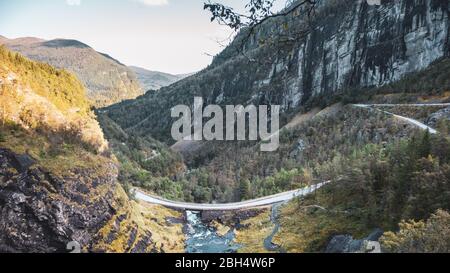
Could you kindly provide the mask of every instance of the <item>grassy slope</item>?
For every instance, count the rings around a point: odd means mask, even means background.
[[[72,108],[79,108],[82,114],[87,114],[89,111],[90,104],[86,97],[84,88],[80,82],[72,74],[65,71],[56,69],[49,65],[28,60],[21,55],[10,51],[3,47],[0,47],[0,73],[3,75],[12,73],[17,75],[22,83],[33,90],[37,94],[46,98],[60,110],[65,112]]]
[[[236,242],[243,246],[239,250],[240,253],[268,253],[264,246],[264,239],[268,237],[272,232],[274,228],[274,225],[270,219],[271,215],[270,209],[268,209],[263,212],[257,216],[246,220],[242,222],[242,228],[235,231],[236,235]]]
[[[148,236],[150,240],[146,246],[146,252],[180,253],[184,252],[184,234],[182,230],[182,224],[168,225],[167,218],[182,218],[181,213],[159,206],[152,206],[134,201],[130,201],[124,191],[119,187],[116,194],[116,199],[114,205],[118,210],[116,216],[111,219],[98,233],[99,240],[94,248],[111,253],[122,253],[130,251],[138,242]],[[135,239],[130,241],[132,231],[135,232]]]
[[[0,128],[2,137],[1,146],[12,150],[18,153],[28,153],[49,169],[55,172],[60,173],[79,167],[93,167],[105,164],[108,158],[95,154],[107,144],[91,110],[90,104],[85,95],[85,90],[79,81],[71,74],[65,71],[56,69],[46,64],[30,61],[19,54],[11,52],[0,46],[0,79],[2,80],[0,97],[1,115],[1,121]]]

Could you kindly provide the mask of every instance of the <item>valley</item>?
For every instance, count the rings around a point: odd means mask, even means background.
[[[242,28],[230,44],[203,70],[191,75],[174,75],[127,66],[79,41],[66,39],[46,40],[31,38],[8,39],[0,36],[0,127],[0,252],[66,252],[68,243],[75,242],[87,253],[368,253],[370,245],[379,244],[378,252],[450,252],[450,87],[449,4],[445,1],[432,0],[414,1],[398,0],[373,6],[363,1],[322,1],[311,18],[300,17],[301,10],[265,20],[254,27]],[[185,104],[188,112],[195,112],[193,100],[202,97],[201,109],[213,104],[223,108],[227,105],[280,105],[280,125],[278,149],[267,153],[260,148],[268,139],[237,141],[176,140],[171,135],[171,108]]]

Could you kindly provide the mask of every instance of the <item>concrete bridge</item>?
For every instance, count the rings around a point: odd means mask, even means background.
[[[135,198],[148,203],[160,205],[171,208],[177,209],[197,211],[229,211],[247,209],[269,206],[275,204],[286,202],[298,197],[306,196],[314,192],[332,181],[328,181],[307,187],[282,193],[260,198],[236,203],[218,204],[199,204],[182,202],[172,201],[159,197],[150,195],[138,189],[134,189]]]

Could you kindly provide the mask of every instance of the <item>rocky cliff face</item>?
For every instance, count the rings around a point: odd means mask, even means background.
[[[410,1],[406,0],[382,1],[382,5],[370,5],[365,1],[337,1],[323,0],[309,26],[294,15],[278,20],[273,20],[255,31],[254,35],[242,42],[242,37],[238,37],[237,41],[217,57],[214,64],[223,65],[223,59],[233,54],[238,46],[243,43],[245,50],[259,65],[257,76],[252,82],[256,98],[266,97],[283,105],[286,110],[297,107],[311,97],[325,93],[333,93],[348,87],[365,87],[380,86],[401,79],[404,75],[422,70],[438,59],[447,55],[449,51],[448,39],[449,29],[449,1],[433,0]],[[258,91],[258,89],[268,89],[272,97],[267,97],[266,90]],[[232,81],[237,82],[241,72]],[[268,49],[260,44],[268,43]],[[281,94],[281,97],[273,98],[276,94]],[[273,51],[273,54],[261,54]],[[302,35],[296,34],[302,30]],[[270,43],[271,38],[276,40]]]
[[[110,164],[111,175],[105,176],[95,176],[92,171],[82,170],[78,173],[61,178],[53,175],[44,169],[34,165],[34,161],[27,155],[20,155],[6,149],[0,149],[0,252],[67,252],[66,247],[69,242],[76,241],[86,249],[90,249],[95,235],[116,212],[112,204],[116,185],[115,166]]]
[[[315,21],[312,31],[302,40],[293,47],[292,55],[278,57],[276,63],[272,66],[267,78],[267,82],[280,74],[287,74],[287,84],[282,103],[285,107],[296,107],[303,101],[311,96],[327,92],[332,93],[350,86],[378,86],[398,80],[406,74],[422,70],[430,65],[434,61],[446,55],[448,51],[449,10],[448,1],[434,0],[411,1],[407,0],[397,1],[386,1],[380,6],[370,6],[364,1],[342,1],[350,4],[345,8],[339,7],[339,13]],[[289,74],[289,69],[295,70]]]
[[[224,104],[228,103],[281,104],[284,112],[292,111],[305,104],[309,99],[326,94],[332,94],[347,88],[378,86],[401,79],[404,75],[424,69],[433,62],[448,54],[449,10],[448,1],[434,0],[405,0],[383,1],[381,6],[370,5],[365,1],[334,1],[324,0],[311,20],[307,20],[295,12],[287,17],[271,19],[256,29],[249,36],[247,30],[243,30],[231,45],[215,58],[213,64],[202,72],[162,90],[159,94],[149,94],[131,102],[127,102],[110,108],[109,115],[123,127],[144,134],[150,133],[162,139],[169,131],[170,108],[179,104],[193,104],[193,96],[203,96],[207,103]],[[245,54],[241,54],[240,48],[244,48]]]
[[[124,253],[141,253],[184,252],[184,237],[181,224],[171,224],[168,219],[181,218],[181,214],[165,208],[136,203],[130,200],[117,182],[117,167],[111,162],[102,166],[104,170],[100,173],[94,168],[85,168],[75,169],[62,176],[58,176],[47,170],[27,154],[17,154],[8,149],[0,148],[0,253],[66,253],[70,251]]]

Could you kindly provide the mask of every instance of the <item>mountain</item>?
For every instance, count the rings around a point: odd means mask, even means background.
[[[170,142],[170,130],[171,124],[170,109],[178,104],[192,105],[194,96],[202,96],[207,104],[280,104],[284,115],[294,114],[300,110],[317,105],[323,105],[335,97],[351,90],[378,87],[401,79],[408,74],[420,71],[449,54],[448,34],[449,30],[448,1],[428,0],[419,2],[403,1],[388,1],[379,6],[369,4],[365,1],[346,1],[324,1],[308,23],[294,12],[290,15],[273,18],[264,22],[249,35],[247,29],[242,30],[233,42],[221,53],[216,57],[210,66],[197,74],[167,87],[163,87],[158,93],[149,93],[135,100],[118,104],[108,108],[108,116],[123,128],[139,135],[151,135],[159,140]],[[245,54],[241,54],[241,46]]]
[[[131,200],[119,183],[117,162],[111,153],[91,107],[84,88],[80,81],[72,74],[64,70],[59,70],[47,64],[32,61],[0,46],[0,252],[33,253],[65,252],[78,246],[81,252],[181,252],[184,247],[181,225],[165,224],[167,219],[182,218],[178,212],[159,207],[149,207]]]
[[[261,153],[258,141],[228,141],[180,142],[171,147],[183,153],[182,159],[187,171],[165,177],[143,179],[137,175],[127,177],[143,188],[176,199],[199,203],[233,202],[257,198],[326,181],[332,182],[310,196],[277,206],[255,218],[240,223],[239,228],[217,217],[217,221],[235,230],[236,242],[242,246],[241,252],[260,252],[277,250],[291,252],[364,252],[367,241],[379,243],[384,251],[448,251],[450,238],[445,230],[449,220],[450,152],[450,120],[448,104],[419,107],[415,103],[446,103],[450,102],[448,1],[427,0],[421,1],[383,1],[381,6],[371,6],[365,1],[325,1],[307,23],[296,13],[267,20],[250,34],[244,29],[228,47],[215,58],[212,64],[201,72],[138,98],[102,109],[108,124],[137,139],[150,136],[172,146],[170,109],[178,104],[192,105],[195,96],[202,96],[207,104],[231,105],[242,104],[279,104],[282,108],[280,146],[276,152]],[[421,130],[417,123],[435,127],[437,134]],[[361,103],[389,105],[360,108],[355,105]],[[156,167],[165,162],[156,161]],[[150,169],[150,163],[141,169]],[[434,117],[440,117],[436,124]]]
[[[379,6],[372,6],[363,1],[324,1],[308,23],[294,12],[288,16],[269,19],[255,29],[250,37],[245,28],[228,47],[215,58],[212,64],[201,72],[138,98],[101,109],[108,123],[137,138],[151,137],[170,146],[174,143],[169,132],[173,122],[169,109],[179,104],[192,105],[195,96],[203,97],[206,104],[232,105],[243,104],[280,104],[282,109],[281,125],[297,124],[297,120],[307,120],[310,126],[304,129],[312,135],[301,139],[293,139],[282,145],[283,149],[273,154],[261,155],[257,152],[258,144],[245,142],[232,145],[220,142],[194,143],[176,143],[171,149],[183,153],[184,163],[190,170],[187,175],[171,175],[163,183],[168,185],[170,195],[200,202],[223,202],[238,201],[242,199],[239,188],[242,180],[248,179],[260,188],[254,190],[257,197],[291,188],[280,176],[292,176],[292,173],[283,173],[281,169],[292,169],[292,164],[301,166],[327,160],[335,153],[341,154],[361,147],[362,143],[384,141],[392,141],[402,135],[409,136],[411,132],[386,133],[383,127],[369,130],[363,121],[353,120],[352,115],[361,115],[350,107],[338,108],[333,105],[370,101],[393,102],[407,102],[424,100],[428,97],[436,96],[435,101],[446,101],[445,93],[450,86],[447,76],[449,46],[447,42],[449,29],[448,4],[441,1],[429,0],[418,3],[407,1],[391,1]],[[332,139],[316,139],[315,133],[323,130],[309,118],[328,106],[337,117],[349,112],[339,120],[326,120],[330,127],[333,121],[343,128],[338,132],[323,132],[322,134],[338,135],[357,144],[339,145]],[[295,159],[296,150],[302,150],[309,142],[311,150],[302,157]],[[136,182],[153,190],[162,181],[142,182]],[[345,127],[346,117],[358,126],[349,128]],[[381,117],[377,117],[372,124],[385,124]],[[147,161],[147,166],[139,165],[150,172],[150,165]],[[268,179],[279,180],[281,185],[275,184]],[[241,45],[246,50],[243,55],[240,50]]]
[[[323,1],[308,25],[295,13],[265,21],[251,36],[246,29],[203,71],[143,96],[92,112],[82,84],[72,73],[27,59],[0,47],[0,252],[63,252],[68,242],[79,242],[85,252],[180,252],[203,247],[229,250],[231,245],[241,252],[371,252],[370,245],[387,252],[450,252],[450,188],[450,64],[448,38],[448,2],[431,0],[415,1],[404,0],[382,1],[382,6],[371,6],[364,1]],[[172,123],[169,109],[178,104],[192,104],[194,96],[203,96],[207,104],[281,104],[283,110],[279,149],[269,153],[260,152],[260,141],[208,141],[192,144],[187,141],[176,144],[175,148],[186,153],[180,156],[171,146],[170,127]],[[287,203],[245,211],[178,212],[169,209],[137,202],[127,196],[133,186],[165,198],[205,204],[248,200],[326,182],[330,182],[311,194]],[[82,49],[88,46],[75,41],[65,41],[63,45]],[[107,54],[102,57],[117,62]],[[246,54],[239,52],[242,44]]]
[[[20,53],[34,60],[47,63],[61,69],[65,69],[74,73],[82,82],[86,88],[89,99],[91,99],[96,107],[105,106],[128,99],[132,99],[144,93],[133,71],[118,61],[105,54],[99,53],[84,43],[74,40],[59,39],[47,41],[36,38],[21,38],[9,40],[5,38],[0,42],[12,50]]]
[[[139,81],[145,90],[158,90],[163,87],[168,86],[182,79],[191,75],[191,74],[174,75],[166,73],[154,71],[150,71],[143,68],[130,66],[130,67],[135,73]]]

